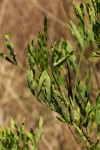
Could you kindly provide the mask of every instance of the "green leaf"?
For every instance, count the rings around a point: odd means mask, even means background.
[[[47,70],[43,71],[40,77],[38,87],[38,91],[37,96],[39,96],[42,89],[43,84],[46,79],[47,72],[45,71]]]
[[[66,57],[68,56],[64,57],[59,60],[57,61],[59,62],[55,62],[53,65],[54,68],[59,67],[65,63],[68,57]]]
[[[51,101],[51,80],[46,70],[44,71],[43,71],[40,77],[38,87],[38,91],[37,96],[39,96],[42,90],[46,89],[46,98],[49,105],[50,105]],[[44,85],[44,89],[42,89],[43,83]]]
[[[87,33],[87,42],[89,45],[93,45],[94,41],[94,35],[93,28],[93,24],[91,24],[93,23],[89,24],[89,27]]]
[[[95,10],[95,13],[99,14],[100,12],[100,1],[98,0],[91,0],[92,2],[92,4]]]
[[[30,53],[30,55],[34,58],[35,57],[34,48],[34,41],[32,40],[28,45],[28,53]]]
[[[76,72],[75,69],[76,71],[76,59],[73,48],[69,41],[67,41],[67,46],[68,58],[70,65],[73,71]]]
[[[15,123],[13,119],[11,119],[11,128],[14,129],[15,127]]]
[[[24,123],[25,119],[24,119],[20,126],[20,133],[23,134],[24,134]]]
[[[94,39],[96,40],[96,42],[100,43],[100,29],[99,31],[100,25],[100,20],[96,20],[93,24]]]
[[[82,140],[88,149],[90,148],[90,144],[87,139],[85,135],[83,133],[79,126],[78,127],[75,123],[74,125],[75,129],[76,129],[80,136]]]
[[[73,109],[71,105],[69,105],[68,108],[69,116],[71,125],[73,123],[74,113]]]
[[[38,42],[38,50],[37,59],[37,63],[40,67],[41,71],[43,71],[47,69],[48,63],[48,59],[47,44],[47,20],[45,16],[44,23],[44,33],[43,34],[39,32],[38,33],[38,39],[39,37]]]
[[[72,100],[73,98],[72,86],[72,82],[71,79],[72,81],[70,70],[68,63],[67,64],[68,76],[68,80],[67,84],[68,88],[68,97],[70,100],[70,96]]]
[[[11,43],[9,35],[6,33],[5,36],[6,44],[9,52],[12,57],[14,62],[17,64],[16,55],[16,53],[15,53],[13,44]]]
[[[35,66],[36,62],[34,61],[36,61],[35,56],[36,58],[35,54],[34,49],[33,40],[28,46],[28,62],[31,70],[32,70],[34,78],[35,76]]]
[[[67,52],[66,48],[67,50],[67,43],[62,37],[59,44],[59,52],[61,57],[62,53],[65,57],[66,56],[68,52]]]
[[[81,124],[85,127],[87,127],[88,136],[89,135],[91,126],[91,114],[93,114],[89,112],[91,112],[91,106],[90,102],[87,102],[85,109],[86,114],[84,118],[82,123]],[[90,114],[89,115],[89,113],[90,113]]]
[[[36,87],[36,83],[34,78],[32,70],[30,70],[29,72],[28,70],[27,77],[28,85],[30,89],[33,94],[34,95],[35,95],[35,91],[34,91]]]
[[[81,81],[78,81],[76,88],[77,89],[77,93],[82,101],[86,103],[87,101],[86,102],[85,92],[86,88],[85,84]]]
[[[91,56],[92,57],[100,57],[100,53],[98,52],[93,52]]]
[[[0,56],[9,62],[13,64],[15,63],[13,62],[4,54],[0,51]]]
[[[84,44],[81,36],[77,28],[74,23],[70,20],[71,28],[73,36],[74,36],[77,43],[80,48],[80,52],[83,52],[84,48]]]
[[[84,7],[82,3],[81,2],[80,6],[76,6],[75,1],[73,0],[73,4],[75,13],[79,20],[80,18],[83,22],[84,20]]]
[[[32,128],[31,131],[27,133],[27,136],[30,140],[32,145],[35,149],[36,150],[36,145],[35,134]]]
[[[39,37],[38,44],[38,64],[39,64],[42,71],[46,70],[48,65],[48,58],[47,54],[48,56],[47,51],[47,44],[46,35],[42,34],[39,32],[38,33],[38,39]]]
[[[100,92],[96,100],[96,120],[98,132],[100,133]]]
[[[83,107],[82,103],[80,99],[76,94],[75,96],[75,100],[79,108],[81,115],[81,116],[85,116],[86,114],[85,108],[84,110]]]
[[[59,51],[58,51],[54,49],[52,50],[55,50],[51,53],[53,53],[53,61],[54,59],[55,57],[55,62],[54,60],[53,62],[54,66],[53,64],[54,68],[58,69],[57,68],[61,66],[68,60],[73,71],[75,72],[76,62],[75,63],[76,60],[72,46],[68,40],[67,42],[62,38],[59,44]]]
[[[46,90],[47,100],[50,107],[51,101],[51,86],[52,88],[51,80],[47,72],[46,77]]]
[[[29,54],[28,55],[28,61],[31,71],[32,69],[33,75],[35,78],[35,62],[33,57]]]
[[[53,67],[52,64],[57,61],[58,57],[58,53],[59,53],[56,48],[56,41],[51,47],[51,67]]]
[[[74,5],[74,10],[78,19],[78,29],[83,41],[83,44],[85,39],[84,36],[85,38],[85,31],[84,18],[84,6],[81,2],[80,6],[76,6],[75,3],[75,2],[74,0],[73,7]]]
[[[36,143],[38,144],[40,140],[43,133],[43,119],[44,118],[40,117],[39,125],[39,129],[36,139]]]
[[[91,85],[91,69],[89,64],[87,75],[86,81],[86,85],[85,96],[87,98],[87,102],[88,101],[90,97]]]
[[[65,82],[59,69],[60,68],[56,68],[55,70],[58,82],[60,82],[58,83],[64,87],[65,87]]]

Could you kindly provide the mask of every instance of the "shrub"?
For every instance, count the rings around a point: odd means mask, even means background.
[[[26,133],[24,127],[24,120],[20,126],[20,128],[17,128],[19,127],[15,124],[14,120],[11,120],[11,129],[9,128],[4,129],[0,128],[0,150],[38,150],[39,141],[40,141],[43,131],[43,121],[42,117],[40,117],[39,126],[39,130],[37,135],[36,136],[34,132],[32,128],[29,132]]]
[[[92,58],[96,57],[100,57],[100,4],[99,0],[95,0],[85,1],[78,6],[77,7],[74,0],[73,1],[73,8],[78,20],[78,28],[74,23],[74,22],[70,20],[71,30],[77,44],[78,50],[78,55],[76,54],[74,49],[70,42],[65,40],[62,38],[58,47],[56,43],[55,43],[50,47],[50,51],[48,51],[47,42],[47,20],[45,17],[44,24],[44,33],[38,32],[38,47],[36,51],[34,48],[34,41],[32,40],[28,45],[28,63],[30,68],[29,71],[25,71],[24,69],[20,67],[16,58],[16,53],[15,53],[13,44],[12,44],[9,36],[6,32],[5,36],[7,47],[12,59],[11,59],[1,52],[0,51],[0,56],[2,57],[11,63],[22,69],[27,73],[27,77],[28,85],[32,93],[37,99],[41,103],[46,106],[51,110],[57,113],[57,118],[61,121],[75,128],[81,138],[82,141],[87,149],[95,150],[99,150],[100,126],[100,93],[98,89],[98,94],[96,98],[91,102],[91,76],[92,74],[91,67]],[[80,71],[82,60],[84,60],[84,55],[90,50],[88,49],[92,49],[92,51],[87,59],[88,63],[88,67],[84,69],[87,71],[86,82],[83,82],[81,78],[81,71]],[[92,134],[93,125],[95,125],[97,133],[96,135],[96,139],[92,141],[91,132]],[[74,79],[74,83],[72,86],[72,73]]]

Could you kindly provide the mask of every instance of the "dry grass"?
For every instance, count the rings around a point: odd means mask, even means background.
[[[55,40],[59,41],[61,37],[67,38],[73,42],[72,37],[70,33],[69,18],[75,20],[75,16],[73,15],[73,11],[71,1],[52,0],[46,1],[48,0],[15,0],[17,1],[9,0],[0,0],[0,50],[1,48],[4,52],[6,48],[4,38],[4,32],[8,32],[15,46],[19,61],[21,62],[21,65],[28,69],[27,60],[27,43],[34,37],[35,41],[37,41],[37,31],[43,29],[43,24],[44,16],[47,16],[49,25],[49,36],[48,40],[51,45]],[[56,114],[54,114],[40,104],[36,100],[32,95],[27,86],[26,77],[24,73],[17,68],[6,62],[0,58],[0,126],[6,126],[9,124],[11,117],[14,118],[17,123],[20,123],[25,116],[26,119],[25,123],[27,129],[32,127],[37,128],[39,117],[41,114],[44,119],[44,134],[40,146],[40,150],[72,150],[74,149],[79,150],[83,148],[76,142],[69,129],[67,125],[61,123],[55,118]]]

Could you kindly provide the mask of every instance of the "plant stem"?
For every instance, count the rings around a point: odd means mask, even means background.
[[[91,142],[89,137],[87,137],[87,136],[83,130],[82,127],[81,127],[74,123],[74,126],[75,128],[79,134],[83,142],[87,148],[89,150],[90,150],[90,148],[92,144],[92,142]]]
[[[90,139],[86,134],[82,128],[81,126],[80,128],[81,130],[84,135],[91,146],[93,144]]]
[[[26,73],[27,73],[27,71],[19,65],[17,64],[15,64],[17,67]]]
[[[77,143],[78,145],[78,143],[77,139],[72,130],[70,126],[68,124],[68,127],[74,138]]]

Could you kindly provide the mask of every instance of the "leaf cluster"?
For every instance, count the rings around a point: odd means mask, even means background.
[[[0,128],[0,149],[3,150],[38,150],[39,142],[41,138],[43,131],[43,121],[42,117],[40,117],[39,126],[39,130],[37,135],[35,134],[33,129],[32,129],[28,132],[26,134],[24,127],[24,120],[22,123],[18,129],[18,127],[15,123],[13,119],[11,121],[11,128],[6,128],[4,129]]]

